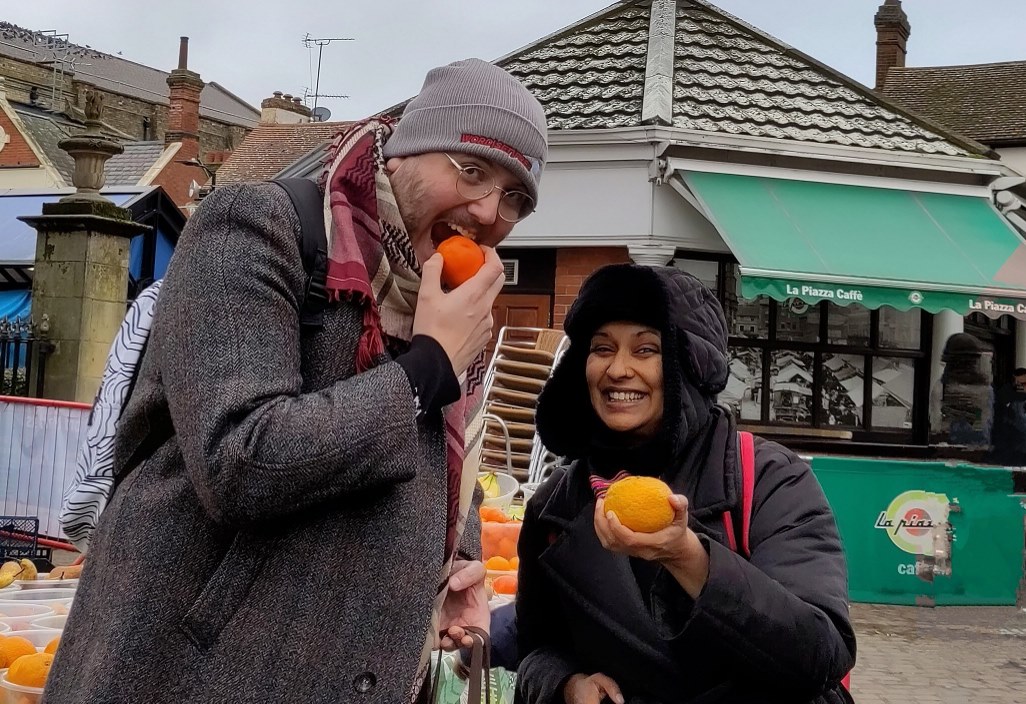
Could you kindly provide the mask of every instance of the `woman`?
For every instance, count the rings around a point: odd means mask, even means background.
[[[572,344],[540,396],[536,426],[547,448],[574,461],[549,479],[529,502],[519,544],[520,568],[517,613],[520,700],[529,704],[596,704],[607,701],[632,704],[785,702],[791,704],[851,702],[840,681],[855,663],[855,637],[848,617],[846,567],[833,515],[808,464],[778,444],[755,438],[755,481],[747,558],[728,548],[727,521],[742,531],[740,515],[741,476],[734,419],[713,401],[727,381],[726,324],[719,302],[697,279],[676,269],[617,265],[601,268],[585,283],[564,324]],[[659,476],[671,486],[674,521],[669,527],[649,535],[628,530],[602,504],[603,486],[618,473]]]

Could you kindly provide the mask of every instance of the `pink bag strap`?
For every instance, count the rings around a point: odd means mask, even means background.
[[[746,558],[751,556],[749,539],[752,511],[754,499],[755,471],[754,440],[752,434],[748,432],[740,431],[736,433],[738,440],[738,452],[742,479],[740,508],[741,512],[741,529],[740,552],[734,529],[734,518],[730,511],[724,512],[723,521],[728,545],[732,551],[742,553]]]

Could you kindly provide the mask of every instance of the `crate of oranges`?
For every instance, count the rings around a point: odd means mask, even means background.
[[[494,557],[500,557],[510,560],[517,557],[517,545],[522,525],[522,521],[511,519],[501,508],[484,506],[480,508],[481,522],[482,558],[485,562]]]
[[[486,569],[486,586],[490,596],[498,596],[511,597],[516,593],[519,562],[517,547],[522,522],[513,519],[500,508],[484,506],[480,508],[482,527],[482,556]]]

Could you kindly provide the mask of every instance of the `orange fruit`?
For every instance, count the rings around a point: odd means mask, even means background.
[[[668,499],[672,494],[670,487],[656,477],[632,476],[617,481],[609,486],[605,499],[605,509],[614,513],[622,525],[635,532],[652,533],[668,527],[673,521],[675,512]]]
[[[481,506],[479,510],[482,522],[489,522],[508,523],[510,520],[508,516],[499,508],[491,506]]]
[[[485,262],[485,256],[483,250],[473,241],[461,235],[456,235],[445,240],[436,248],[443,258],[443,265],[441,277],[442,282],[450,289],[455,288],[467,281],[478,272]]]
[[[496,571],[509,571],[511,568],[509,560],[499,555],[491,557],[485,562],[486,569]]]
[[[29,655],[24,655],[18,658],[11,664],[6,676],[10,683],[27,687],[43,687],[54,658],[54,654],[44,653],[34,653]]]
[[[512,570],[517,570],[519,567],[519,559],[517,556],[513,556],[509,561],[509,568]]]
[[[504,575],[496,578],[492,583],[492,591],[496,594],[501,594],[512,595],[516,593],[518,584],[516,576]]]
[[[34,654],[37,652],[35,646],[28,640],[19,636],[0,636],[0,669],[10,667],[13,662],[21,656]]]
[[[56,651],[60,640],[60,636],[50,641],[45,648],[43,652],[45,653],[54,654]]]

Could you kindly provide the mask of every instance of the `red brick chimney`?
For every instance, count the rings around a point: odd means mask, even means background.
[[[197,73],[188,70],[188,37],[181,37],[178,68],[172,71],[167,79],[170,90],[170,105],[168,125],[165,135],[165,145],[180,141],[182,145],[175,158],[185,160],[199,156],[199,117],[200,95],[205,84]]]
[[[893,67],[905,67],[907,51],[907,41],[910,35],[911,28],[908,18],[901,5],[901,0],[886,0],[875,15],[874,22],[877,31],[876,90],[881,89],[886,81],[887,72]]]

